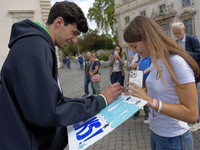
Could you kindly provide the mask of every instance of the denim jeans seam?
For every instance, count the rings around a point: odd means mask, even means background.
[[[182,148],[185,147],[189,150],[189,146],[186,142],[182,140]]]
[[[182,147],[183,149],[184,147],[187,148],[189,150],[190,148],[187,142],[185,142],[185,140],[189,135],[190,137],[190,132],[187,131],[187,132],[182,135],[181,134]],[[192,142],[192,146],[193,148],[193,144]]]

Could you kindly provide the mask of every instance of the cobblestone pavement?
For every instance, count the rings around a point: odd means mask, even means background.
[[[149,126],[143,123],[144,119],[144,111],[140,109],[140,114],[138,119],[133,121],[132,117],[127,120],[113,131],[94,144],[88,148],[86,149],[89,150],[150,150],[150,133]],[[84,93],[84,70],[77,69],[75,63],[72,63],[72,69],[59,69],[59,74],[62,87],[64,95],[67,97],[80,97],[85,94]],[[109,67],[101,67],[101,82],[102,90],[104,90],[108,87],[109,83]],[[199,150],[200,148],[200,130],[196,130],[198,131],[192,132],[193,136],[194,144],[194,150]],[[92,94],[91,87],[89,84],[89,88],[90,94]],[[126,73],[125,84],[127,81],[127,71]],[[69,150],[68,146],[67,148],[66,146],[65,150]],[[199,91],[199,96],[200,94],[200,89]]]

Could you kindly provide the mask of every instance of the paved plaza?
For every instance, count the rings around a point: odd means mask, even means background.
[[[147,125],[143,123],[144,119],[144,111],[140,109],[140,114],[138,119],[133,121],[132,117],[127,120],[113,131],[97,142],[88,148],[86,149],[89,150],[150,150],[150,134],[149,125]],[[64,95],[67,97],[80,97],[85,94],[84,93],[84,70],[77,69],[75,63],[72,63],[72,69],[59,69],[59,74],[62,87]],[[101,82],[102,90],[105,90],[109,85],[109,67],[101,67],[101,75],[102,79]],[[196,130],[198,131],[192,132],[194,141],[194,150],[199,150],[200,148],[200,130]],[[127,82],[127,76],[128,74],[126,70],[126,74],[125,83]],[[89,88],[90,94],[92,94],[91,87],[89,84]],[[67,148],[66,146],[65,150],[69,150],[68,146]],[[199,90],[199,94],[200,96],[200,92]],[[123,87],[126,87],[126,83],[125,86]]]

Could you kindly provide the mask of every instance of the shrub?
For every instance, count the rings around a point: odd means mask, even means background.
[[[109,57],[111,54],[112,53],[103,53],[105,54],[101,54],[96,57],[100,60],[108,61]]]
[[[109,59],[109,55],[110,57],[111,53],[103,53],[105,54],[101,54],[96,57],[100,60],[108,61]],[[125,60],[126,58],[126,52],[122,51],[121,54],[125,56]]]
[[[121,54],[125,56],[125,61],[127,59],[126,56],[126,52],[122,51]]]

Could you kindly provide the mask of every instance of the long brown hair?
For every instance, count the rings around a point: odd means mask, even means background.
[[[121,55],[122,49],[120,45],[116,45],[114,46],[114,50],[115,52],[115,48],[118,47],[120,48],[120,52],[119,55],[122,59],[122,53]]]
[[[151,19],[145,16],[136,16],[127,27],[125,30],[124,34],[124,38],[125,42],[130,43],[134,42],[143,41],[147,47],[151,56],[151,59],[154,64],[158,70],[158,72],[161,76],[162,77],[162,81],[166,84],[163,78],[161,70],[157,62],[157,59],[161,59],[162,61],[165,65],[173,81],[178,87],[182,87],[177,79],[177,78],[172,67],[171,63],[169,59],[169,55],[176,54],[182,57],[186,60],[193,70],[196,78],[199,74],[199,68],[197,62],[184,50],[171,38],[162,30],[158,24]]]

